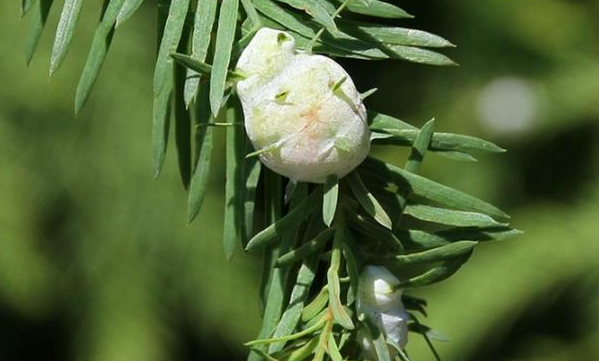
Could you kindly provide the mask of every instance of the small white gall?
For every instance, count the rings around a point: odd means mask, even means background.
[[[358,313],[366,315],[373,321],[380,332],[384,334],[387,340],[392,342],[403,350],[407,342],[408,332],[408,322],[409,316],[401,300],[402,292],[398,287],[400,281],[384,267],[378,266],[366,266],[361,273],[359,282],[357,303]],[[359,337],[364,349],[364,353],[368,356],[372,356],[374,349],[372,342],[367,336],[361,333]],[[390,347],[390,354],[396,355],[397,351]]]
[[[360,96],[347,72],[336,62],[324,56],[308,54],[296,50],[294,38],[284,31],[262,28],[256,34],[240,56],[236,70],[245,77],[237,83],[237,92],[242,103],[247,133],[262,162],[272,170],[295,181],[322,183],[331,175],[341,178],[350,172],[364,160],[370,149],[370,133],[367,122],[366,111]]]

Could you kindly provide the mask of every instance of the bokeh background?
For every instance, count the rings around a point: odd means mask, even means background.
[[[47,78],[52,34],[60,8],[55,5],[37,54],[27,69],[23,51],[27,23],[19,20],[19,0],[0,1],[0,360],[93,361],[242,360],[246,350],[239,345],[255,336],[259,326],[257,286],[260,272],[258,256],[237,254],[231,262],[225,262],[220,243],[224,180],[222,142],[218,145],[210,191],[199,219],[188,227],[185,214],[186,202],[172,153],[159,180],[152,179],[150,162],[151,76],[156,41],[154,3],[150,0],[118,33],[91,99],[80,115],[73,117],[74,92],[100,8],[100,1],[87,1],[68,59],[54,78]],[[534,361],[599,360],[599,0],[501,0],[403,1],[397,3],[418,17],[401,24],[438,33],[459,46],[446,52],[462,66],[455,68],[436,68],[400,62],[344,62],[361,91],[376,86],[380,91],[367,100],[367,106],[420,125],[435,116],[439,131],[459,132],[487,138],[510,150],[505,155],[481,157],[478,163],[459,163],[432,156],[424,162],[424,174],[498,204],[513,216],[513,225],[526,233],[514,239],[478,247],[470,262],[452,279],[414,293],[429,300],[429,324],[449,336],[450,342],[436,342],[444,361]],[[408,349],[414,361],[434,360],[421,339],[412,336]],[[379,155],[403,163],[395,149],[375,149]]]

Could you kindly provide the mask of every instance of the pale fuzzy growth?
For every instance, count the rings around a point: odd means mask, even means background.
[[[265,28],[259,30],[240,56],[236,70],[245,77],[237,83],[237,91],[243,106],[246,131],[256,150],[265,150],[260,155],[262,162],[271,169],[295,181],[323,183],[328,175],[336,175],[339,179],[349,173],[364,160],[370,149],[370,138],[365,109],[359,94],[349,76],[339,64],[327,57],[298,52],[293,37],[282,31]]]
[[[408,329],[407,323],[409,316],[401,300],[402,292],[398,287],[400,281],[384,267],[378,266],[366,266],[361,274],[359,283],[357,305],[359,313],[367,315],[370,319],[374,321],[379,330],[386,336],[387,340],[392,341],[398,346],[403,349],[407,343]],[[368,357],[372,357],[374,350],[371,340],[361,332],[358,336],[364,348],[364,352]],[[394,356],[397,352],[392,347],[389,352]]]

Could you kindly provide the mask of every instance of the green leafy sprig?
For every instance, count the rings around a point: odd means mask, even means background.
[[[264,262],[261,288],[263,323],[258,339],[245,344],[252,349],[248,360],[357,360],[363,355],[356,335],[362,331],[373,343],[377,361],[408,360],[406,352],[393,343],[366,317],[356,312],[359,273],[364,265],[382,264],[399,276],[402,288],[422,287],[446,279],[459,270],[480,243],[504,239],[519,233],[509,227],[507,215],[491,204],[417,174],[427,153],[433,153],[459,160],[473,160],[477,153],[500,153],[505,151],[491,142],[465,135],[435,132],[433,120],[420,129],[391,116],[369,111],[369,120],[373,143],[412,148],[403,168],[371,157],[344,179],[329,178],[324,185],[295,184],[262,167],[256,157],[246,157],[253,151],[242,126],[243,122],[235,92],[235,82],[244,76],[233,71],[233,65],[256,31],[265,26],[289,32],[302,50],[338,58],[354,58],[366,60],[396,59],[431,65],[456,65],[436,49],[454,46],[449,41],[424,31],[387,24],[413,16],[393,4],[377,0],[158,0],[158,49],[154,74],[153,134],[152,139],[154,175],[160,174],[168,147],[170,123],[174,118],[175,142],[183,186],[188,190],[188,219],[191,223],[201,209],[211,168],[215,127],[226,127],[226,170],[224,232],[224,253],[230,259],[238,248],[263,251]],[[90,95],[117,30],[139,9],[144,0],[105,0],[76,94],[74,112],[79,112]],[[50,61],[50,75],[59,70],[73,38],[84,0],[64,0]],[[22,0],[22,17],[31,12],[26,49],[27,62],[31,60],[54,0]],[[425,301],[406,295],[402,301],[411,312],[410,331],[423,335],[432,349],[431,339],[439,339],[438,334],[419,322],[415,312],[426,316]],[[363,94],[364,98],[374,93],[374,89]]]

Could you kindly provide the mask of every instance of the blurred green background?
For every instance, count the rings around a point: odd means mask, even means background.
[[[210,191],[199,219],[186,226],[186,196],[181,187],[172,153],[159,180],[152,179],[150,161],[151,81],[155,44],[154,2],[150,1],[119,30],[91,99],[78,118],[73,116],[74,91],[100,10],[100,1],[87,1],[69,57],[53,80],[47,77],[52,32],[55,28],[60,6],[54,6],[38,52],[28,69],[22,52],[28,20],[19,21],[19,0],[0,1],[0,287],[0,360],[160,361],[165,360],[242,360],[246,350],[239,345],[255,336],[259,327],[257,288],[260,270],[258,255],[237,254],[231,263],[225,262],[220,242],[224,179],[222,146],[218,145]],[[510,150],[506,155],[483,157],[476,163],[458,163],[434,156],[425,161],[424,174],[502,206],[525,234],[513,240],[478,247],[470,262],[452,279],[413,293],[429,300],[429,324],[449,336],[451,341],[437,344],[444,361],[519,360],[534,361],[599,360],[599,20],[599,0],[502,0],[396,1],[418,17],[401,24],[435,32],[459,45],[447,52],[462,67],[436,68],[400,62],[343,61],[360,89],[380,88],[366,105],[419,125],[436,116],[438,130],[484,136]],[[412,336],[408,346],[413,361],[433,360],[420,337]],[[391,149],[374,149],[380,156],[403,163],[403,153]]]

